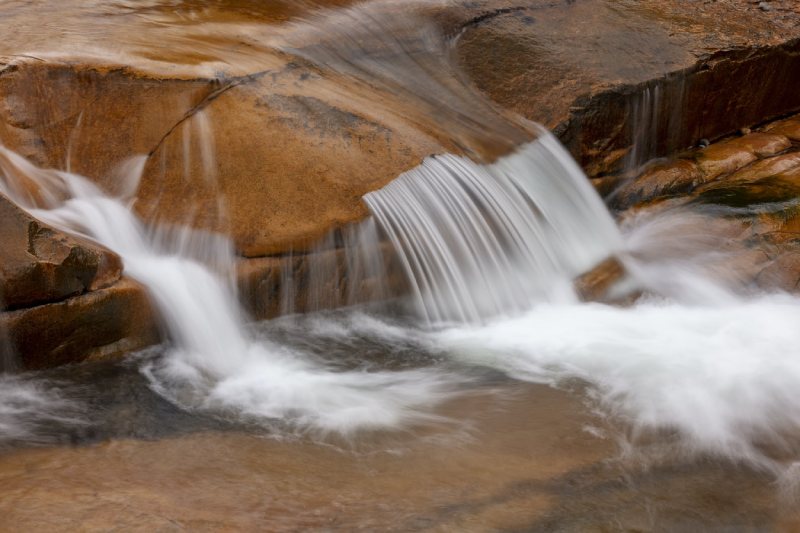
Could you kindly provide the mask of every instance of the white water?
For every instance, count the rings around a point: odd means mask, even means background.
[[[265,342],[255,342],[244,332],[244,319],[237,304],[232,282],[233,260],[229,242],[221,237],[188,230],[172,229],[148,232],[121,201],[107,196],[83,177],[63,172],[41,170],[0,146],[0,161],[14,162],[15,176],[6,171],[2,191],[30,206],[29,198],[15,196],[10,182],[20,174],[46,192],[48,209],[31,209],[34,215],[52,225],[87,236],[115,251],[123,258],[126,273],[146,286],[169,332],[172,342],[165,355],[144,369],[156,390],[183,407],[228,411],[262,420],[282,419],[301,428],[344,433],[363,428],[395,427],[426,418],[428,408],[447,397],[450,384],[435,372],[425,370],[394,372],[335,371],[309,359],[303,354]],[[212,269],[197,258],[215,258]],[[126,165],[139,171],[142,166]]]
[[[50,431],[54,425],[61,424],[71,426],[81,425],[87,423],[78,403],[65,397],[51,382],[31,377],[0,375],[0,448],[19,442],[48,443],[52,436]]]
[[[431,322],[455,321],[478,322],[490,317],[523,311],[540,301],[575,300],[571,287],[571,279],[619,250],[621,238],[612,218],[580,169],[552,135],[542,130],[538,139],[490,165],[478,165],[466,158],[448,155],[429,158],[418,167],[407,172],[382,189],[365,195],[364,200],[399,252],[423,314]]]

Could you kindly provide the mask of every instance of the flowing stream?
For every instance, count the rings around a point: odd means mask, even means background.
[[[356,6],[290,23],[272,39],[250,28],[260,44],[354,81],[358,99],[376,98],[378,112],[393,113],[451,150],[435,155],[363,198],[372,216],[344,230],[343,240],[329,234],[315,249],[331,252],[329,263],[312,265],[302,283],[294,278],[292,255],[281,275],[280,318],[256,325],[242,308],[236,288],[237,259],[229,237],[178,225],[143,224],[132,208],[147,155],[121,161],[114,195],[69,170],[42,169],[0,144],[0,192],[44,222],[107,247],[122,257],[125,274],[145,286],[166,329],[166,342],[152,353],[136,354],[131,363],[158,397],[180,410],[237,422],[260,435],[312,435],[314,442],[412,430],[422,433],[447,463],[447,445],[471,438],[469,422],[476,400],[533,383],[577,396],[588,405],[599,428],[581,418],[575,425],[615,442],[628,457],[653,461],[669,458],[723,458],[759,470],[792,490],[798,486],[800,417],[796,396],[800,386],[800,299],[792,295],[759,291],[738,278],[735,265],[741,250],[721,250],[728,227],[699,206],[643,211],[617,224],[575,161],[545,128],[502,112],[467,84],[449,56],[451,42],[415,17],[377,17],[373,11]],[[28,374],[0,377],[0,443],[38,443],[43,425],[89,425],[92,413],[60,383]],[[353,306],[330,314],[319,310],[356,303],[355,296],[328,293],[329,282],[341,274],[334,255],[343,242],[349,276],[379,278],[368,299],[393,298],[392,307]],[[623,272],[608,291],[610,304],[581,302],[574,280],[606,261],[613,261]],[[213,126],[202,112],[186,124],[203,137],[192,155],[186,139],[184,173],[189,174],[188,157],[199,158],[207,175],[184,178],[214,181]],[[680,123],[678,115],[663,116],[664,98],[657,87],[634,106],[644,130],[669,129]],[[528,407],[553,426],[561,423],[540,397],[526,389],[525,404],[491,436],[496,438],[525,417]],[[382,275],[387,246],[402,267],[409,294],[392,293]],[[644,138],[626,162],[630,169],[640,167],[655,150],[656,139]],[[515,441],[515,458],[548,453]],[[295,287],[307,288],[307,306],[295,306]],[[295,456],[291,476],[313,460]],[[392,35],[410,33],[417,38],[399,41]],[[569,436],[547,446],[558,451]],[[464,470],[456,457],[452,471]],[[306,317],[288,315],[318,310]]]

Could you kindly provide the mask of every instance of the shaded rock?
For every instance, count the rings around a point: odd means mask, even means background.
[[[149,346],[160,341],[160,334],[153,309],[143,288],[131,280],[124,278],[111,286],[58,302],[12,311],[0,313],[0,329],[4,330],[17,360],[24,369],[37,369],[92,359],[109,358]]]
[[[103,247],[63,233],[37,220],[15,205],[5,196],[0,195],[0,292],[0,309],[12,309],[61,300],[68,297],[109,286],[121,278],[122,264],[119,257]]]
[[[242,304],[254,319],[266,319],[285,314],[316,311],[369,302],[380,301],[406,294],[408,290],[408,281],[391,245],[383,243],[377,253],[381,254],[382,270],[377,273],[365,273],[363,269],[354,264],[344,248],[276,257],[241,259],[237,266],[237,278]]]

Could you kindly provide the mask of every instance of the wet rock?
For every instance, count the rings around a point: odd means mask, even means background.
[[[68,297],[110,286],[120,278],[122,267],[120,257],[100,246],[63,233],[37,220],[15,205],[5,196],[0,195],[0,284],[0,310],[26,307],[64,299]]]
[[[790,153],[757,162],[725,178],[710,184],[699,191],[698,199],[702,202],[719,204],[737,207],[744,207],[753,205],[780,202],[791,200],[800,195],[800,153]]]
[[[366,274],[361,265],[354,265],[352,259],[343,248],[273,257],[241,259],[237,266],[237,280],[242,303],[251,317],[258,319],[268,319],[284,314],[308,312],[379,301],[406,294],[408,290],[408,281],[394,250],[387,242],[379,248],[383,267],[377,275]]]
[[[775,134],[783,135],[796,142],[800,142],[800,118],[797,117],[793,117],[788,119],[771,124],[766,129],[766,131]]]
[[[756,282],[759,287],[766,290],[783,290],[793,292],[797,291],[800,283],[800,251],[789,251],[780,255],[760,271],[756,278]]]
[[[613,288],[625,278],[626,274],[626,270],[620,261],[616,258],[612,257],[607,259],[588,272],[575,279],[573,283],[576,291],[580,298],[585,301],[594,301],[605,302],[618,299],[619,295],[613,294]]]
[[[66,299],[60,302],[0,313],[0,329],[4,330],[19,364],[26,369],[38,369],[85,360],[109,358],[140,349],[160,341],[160,334],[153,309],[143,288],[131,280],[124,278],[109,287]]]
[[[797,167],[800,166],[800,152],[795,152],[758,161],[732,174],[724,179],[724,182],[737,182],[741,183],[754,182],[772,176],[780,175]]]
[[[677,160],[655,166],[637,178],[631,180],[614,193],[611,199],[611,204],[618,209],[625,209],[639,203],[661,197],[676,195],[690,191],[705,180],[705,176],[694,162],[684,160]]]
[[[635,11],[599,1],[560,3],[532,2],[520,11],[508,11],[467,26],[458,41],[458,54],[466,71],[479,87],[501,105],[553,128],[591,177],[621,171],[634,144],[644,141],[649,145],[643,160],[666,155],[696,145],[701,138],[714,140],[800,108],[800,53],[800,26],[760,12],[744,10],[733,2],[693,3],[649,0],[637,3]],[[485,12],[500,2],[474,2]],[[532,24],[525,23],[528,16],[537,20]]]
[[[709,146],[696,155],[697,164],[704,177],[704,181],[710,181],[722,175],[732,173],[758,159],[757,155],[752,151],[746,149],[739,139],[718,143]]]
[[[165,138],[148,161],[138,194],[137,211],[145,218],[179,223],[190,221],[193,225],[231,233],[238,252],[250,258],[301,249],[334,228],[365,217],[368,212],[360,199],[363,195],[386,184],[402,172],[416,166],[427,155],[441,150],[440,145],[395,117],[384,115],[352,94],[342,94],[342,87],[299,66],[287,66],[279,71],[233,87],[210,102],[204,111],[213,133],[213,163],[198,156],[186,160],[179,155],[198,118],[189,119]],[[191,150],[195,153],[203,147],[197,143]]]

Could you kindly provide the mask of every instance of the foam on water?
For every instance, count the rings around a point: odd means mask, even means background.
[[[35,379],[31,377],[0,375],[0,449],[18,442],[37,443],[48,443],[52,437],[50,431],[54,425],[77,426],[85,424],[86,420],[82,412],[80,403],[68,398],[51,382],[41,379]]]

